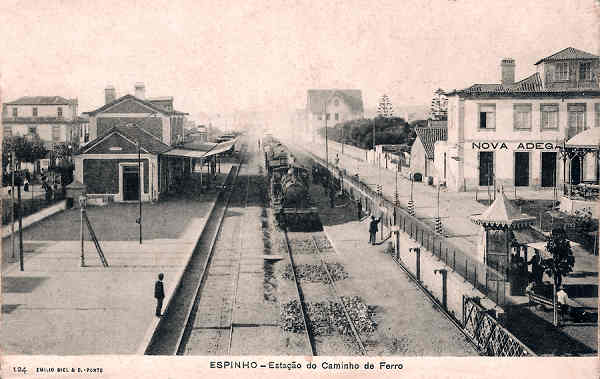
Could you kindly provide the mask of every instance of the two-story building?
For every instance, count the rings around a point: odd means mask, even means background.
[[[105,104],[97,109],[84,113],[89,117],[89,141],[74,158],[75,166],[75,179],[86,186],[88,195],[115,201],[137,201],[141,197],[142,201],[158,200],[161,195],[171,190],[192,168],[192,159],[180,153],[171,153],[175,147],[184,144],[184,117],[188,114],[173,109],[173,97],[153,98],[145,98],[145,86],[138,82],[135,86],[135,96],[129,94],[116,98],[115,88],[110,86],[105,89]],[[137,158],[141,158],[140,165]]]
[[[314,140],[317,136],[317,131],[325,126],[325,119],[328,126],[332,126],[338,123],[363,118],[364,110],[361,90],[355,89],[347,89],[343,90],[331,89],[312,89],[307,91],[307,101],[305,123],[304,134],[306,138]]]
[[[15,136],[25,136],[31,138],[39,138],[50,151],[55,144],[65,144],[74,147],[79,144],[82,118],[78,116],[78,99],[69,99],[59,96],[26,96],[3,104],[2,114],[3,134],[4,138]],[[39,161],[30,169],[39,170]]]
[[[496,84],[478,84],[448,93],[448,139],[435,144],[435,163],[449,189],[456,191],[466,191],[488,186],[547,188],[561,185],[565,176],[567,182],[598,181],[598,157],[589,154],[583,159],[562,160],[558,147],[565,141],[589,128],[600,127],[600,93],[598,73],[600,60],[598,56],[569,47],[536,62],[537,72],[522,80],[515,81],[515,63],[513,59],[502,59],[500,70],[501,83]],[[590,141],[599,145],[600,141]]]

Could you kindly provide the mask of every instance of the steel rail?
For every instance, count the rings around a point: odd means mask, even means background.
[[[354,322],[350,316],[347,308],[342,297],[338,293],[332,276],[327,266],[327,262],[323,258],[321,255],[321,250],[318,246],[318,244],[314,235],[312,235],[312,240],[316,250],[319,254],[319,257],[327,275],[334,293],[336,297],[340,300],[341,305],[346,318],[348,321],[355,338],[359,345],[362,354],[367,356],[367,350],[363,343],[357,330]]]
[[[305,333],[311,352],[312,356],[317,356],[316,345],[314,340],[314,336],[309,326],[310,323],[307,315],[308,313],[302,292],[299,280],[298,280],[296,272],[296,268],[291,251],[288,234],[286,229],[284,229],[283,233],[285,240],[285,244],[288,255],[290,261],[291,269],[294,281],[296,285],[297,295],[302,315]]]

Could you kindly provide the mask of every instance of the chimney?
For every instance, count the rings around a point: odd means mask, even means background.
[[[116,99],[116,92],[115,88],[111,85],[107,85],[107,86],[105,89],[105,104],[106,104],[110,103]]]
[[[135,97],[139,98],[140,99],[145,100],[145,87],[144,83],[139,82],[135,84]]]
[[[515,80],[515,63],[514,59],[510,58],[506,58],[501,60],[501,85],[510,85],[514,84]]]

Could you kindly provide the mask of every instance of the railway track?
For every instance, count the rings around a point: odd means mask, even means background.
[[[173,355],[180,354],[184,351],[186,342],[189,337],[192,325],[208,267],[211,261],[214,245],[219,233],[232,196],[236,181],[243,164],[243,157],[238,166],[234,166],[226,181],[224,190],[220,193],[218,198],[188,263],[185,269],[179,285],[176,289],[165,311],[163,318],[157,327],[144,353],[146,355]],[[242,157],[246,154],[246,150],[242,150]]]
[[[328,238],[320,232],[315,233],[305,232],[289,232],[283,229],[283,233],[286,248],[291,267],[291,272],[295,283],[304,327],[303,331],[312,355],[341,355],[347,353],[364,355],[368,354],[354,321],[351,316],[343,298],[338,292],[334,278],[328,266],[331,262],[324,257],[329,254],[323,250],[335,253],[332,246],[326,243],[330,246],[326,249],[319,246],[318,240]],[[315,334],[316,327],[315,321],[311,319],[309,300],[316,302],[325,300],[339,304],[344,316],[345,322],[350,327],[352,339],[342,334],[339,328],[334,328],[334,334],[338,337],[336,341],[326,341],[328,337],[320,337]],[[325,286],[329,289],[324,293],[319,291],[309,290],[313,294],[305,296],[305,281],[298,277],[298,266],[294,257],[294,247],[296,243],[289,241],[302,241],[305,246],[307,241],[312,246],[313,252],[308,254],[304,253],[299,261],[303,264],[321,268],[326,275],[326,281]],[[340,346],[340,341],[343,341],[344,347]],[[346,346],[352,343],[356,346]]]
[[[232,346],[236,304],[241,266],[241,244],[240,231],[242,218],[238,217],[233,220],[233,225],[229,225],[227,212],[225,211],[211,245],[210,259],[205,268],[202,283],[196,294],[193,306],[182,338],[178,346],[177,355],[201,354],[217,354],[230,355]],[[250,185],[250,175],[246,175],[245,185],[239,182],[233,187],[227,208],[246,208],[248,201],[248,196]],[[233,242],[238,246],[230,246]],[[224,223],[228,223],[225,229]],[[245,169],[240,168],[240,172]]]

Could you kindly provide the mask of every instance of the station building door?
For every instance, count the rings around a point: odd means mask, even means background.
[[[123,183],[123,201],[132,201],[139,200],[140,190],[140,178],[138,168],[137,166],[123,166],[123,177],[122,175]]]
[[[529,160],[530,152],[515,152],[515,174],[514,178],[515,182],[515,186],[529,186],[530,171],[529,167],[529,163],[530,159]]]
[[[557,152],[541,152],[541,187],[554,187],[556,183],[556,172]]]

